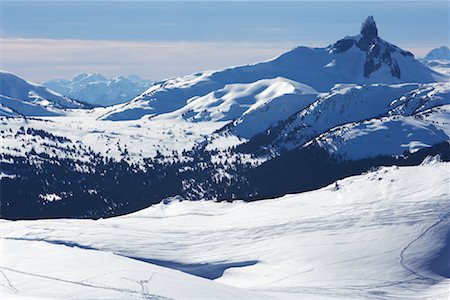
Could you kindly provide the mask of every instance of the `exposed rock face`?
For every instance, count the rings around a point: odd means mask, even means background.
[[[377,39],[369,48],[366,53],[366,60],[364,68],[364,76],[368,77],[374,72],[378,70],[382,65],[382,64],[386,64],[390,69],[392,75],[400,79],[401,73],[396,60],[392,58],[392,53],[395,52],[395,48],[391,45],[382,41],[382,40]]]
[[[363,36],[364,37],[370,39],[378,38],[378,32],[375,21],[373,17],[374,16],[368,16],[364,22],[363,23],[360,31]]]
[[[331,50],[335,53],[341,53],[346,51],[355,46],[366,54],[366,58],[364,66],[364,76],[368,78],[375,72],[378,70],[384,65],[389,68],[392,75],[400,79],[401,77],[401,71],[393,54],[397,52],[404,56],[414,56],[409,52],[405,51],[389,43],[378,37],[378,30],[373,16],[369,16],[362,24],[361,28],[360,35],[345,38],[338,41],[333,45],[331,46]]]

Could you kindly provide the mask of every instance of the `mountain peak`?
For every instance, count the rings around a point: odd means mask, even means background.
[[[446,46],[441,46],[441,47],[433,49],[426,55],[424,59],[429,60],[450,60],[450,49]]]
[[[374,19],[373,16],[368,16],[362,24],[360,33],[361,33],[363,37],[370,38],[370,39],[377,38],[378,36],[378,32],[376,24]]]

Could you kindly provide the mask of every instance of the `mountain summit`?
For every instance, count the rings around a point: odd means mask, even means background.
[[[338,41],[332,46],[332,52],[339,53],[345,52],[355,46],[365,54],[363,76],[368,78],[377,71],[384,69],[389,71],[394,78],[403,79],[399,61],[404,60],[403,58],[414,58],[413,54],[398,47],[378,37],[378,30],[373,16],[368,16],[362,24],[360,35],[345,38]]]
[[[366,38],[373,39],[378,37],[378,32],[375,21],[373,17],[374,16],[368,16],[364,22],[363,23],[361,29],[361,34]]]
[[[441,47],[433,49],[426,55],[424,59],[427,60],[450,60],[450,49],[446,46],[441,46]]]

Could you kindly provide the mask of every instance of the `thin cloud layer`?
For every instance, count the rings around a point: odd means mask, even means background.
[[[80,72],[100,72],[108,76],[114,76],[128,74],[136,74],[151,79],[161,79],[195,72],[203,70],[218,69],[231,66],[252,63],[272,58],[295,46],[295,44],[231,42],[158,42],[99,41],[75,40],[25,39],[2,39],[2,68],[38,82],[53,78],[69,78]]]

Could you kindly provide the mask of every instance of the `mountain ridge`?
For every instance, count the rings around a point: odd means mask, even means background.
[[[58,93],[42,85],[36,84],[26,80],[12,73],[0,70],[0,115],[9,116],[54,116],[63,114],[63,109],[77,109],[92,108],[92,105],[69,98]]]
[[[183,77],[174,78],[156,83],[145,92],[123,106],[116,108],[102,118],[106,120],[135,120],[147,115],[155,116],[175,111],[186,105],[193,97],[205,95],[232,83],[247,84],[263,79],[281,77],[310,86],[318,92],[327,92],[336,84],[369,84],[380,83],[391,84],[413,82],[420,82],[425,83],[445,81],[449,78],[430,69],[415,59],[411,53],[385,41],[378,37],[375,21],[369,16],[361,28],[361,34],[354,36],[348,36],[329,46],[322,48],[297,47],[271,60],[251,65],[233,67],[222,70],[197,73]]]
[[[440,46],[442,47],[435,48],[430,51],[424,58],[426,60],[450,60],[450,49],[446,46]]]
[[[99,73],[81,73],[76,75],[71,80],[63,79],[54,79],[43,82],[43,85],[69,97],[96,105],[107,106],[123,103],[129,101],[143,92],[151,85],[151,81],[143,79],[136,75],[120,76],[109,79]]]

